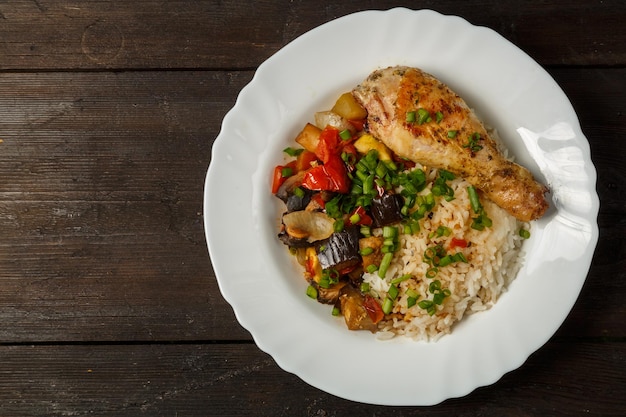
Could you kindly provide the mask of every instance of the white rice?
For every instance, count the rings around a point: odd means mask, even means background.
[[[414,235],[400,234],[400,248],[396,254],[383,280],[375,273],[364,275],[364,281],[369,283],[372,294],[384,301],[392,279],[409,273],[413,278],[399,283],[400,294],[396,300],[392,314],[393,318],[384,320],[380,323],[377,338],[384,340],[400,335],[418,340],[433,341],[450,332],[455,324],[466,315],[489,309],[498,299],[516,275],[521,265],[522,254],[521,249],[522,239],[517,232],[524,224],[481,195],[481,202],[493,225],[480,232],[471,228],[473,213],[470,204],[467,188],[470,184],[463,179],[458,178],[448,182],[454,192],[454,199],[448,202],[438,196],[432,217],[426,217],[420,221],[420,231]],[[462,252],[468,262],[459,262],[439,268],[435,278],[426,278],[425,274],[430,265],[423,260],[425,249],[441,242],[448,253]],[[427,288],[434,279],[441,281],[441,288],[448,288],[451,293],[432,315],[418,305],[407,308],[407,291],[410,287],[420,295],[419,300],[433,299]],[[463,239],[471,244],[467,247],[448,250],[448,243],[452,238]],[[452,229],[451,235],[444,237],[429,237],[440,225]],[[429,179],[434,180],[437,171],[424,169]],[[429,194],[432,183],[422,193]]]

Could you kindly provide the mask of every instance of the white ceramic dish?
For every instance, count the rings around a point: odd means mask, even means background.
[[[596,175],[587,141],[567,97],[549,75],[525,53],[490,29],[473,26],[463,19],[425,10],[394,9],[356,13],[327,23],[292,41],[260,66],[251,82],[242,90],[233,109],[227,114],[213,148],[204,197],[204,216],[209,251],[222,294],[232,306],[241,325],[250,331],[259,348],[270,354],[279,366],[314,386],[339,397],[367,403],[393,405],[430,405],[467,394],[478,387],[491,384],[520,365],[552,336],[570,312],[586,277],[598,236],[596,220],[599,204],[595,188]],[[305,297],[306,283],[299,268],[276,237],[281,203],[269,193],[273,166],[281,162],[281,152],[316,111],[330,108],[336,97],[361,82],[372,70],[392,65],[418,66],[438,77],[464,98],[487,123],[497,128],[515,159],[552,187],[552,206],[546,216],[532,225],[531,238],[525,242],[526,261],[516,280],[491,310],[465,318],[450,334],[431,344],[400,338],[381,342],[368,332],[348,332],[341,318],[331,317],[329,308]]]

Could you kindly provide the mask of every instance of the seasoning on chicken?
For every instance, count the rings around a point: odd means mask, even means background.
[[[537,182],[527,169],[506,159],[479,119],[461,98],[436,78],[416,68],[398,66],[375,71],[362,83],[353,90],[354,97],[368,112],[367,124],[370,132],[399,156],[433,167],[448,170],[466,179],[495,203],[521,221],[535,220],[543,215],[549,206],[543,194],[548,191],[547,187]]]

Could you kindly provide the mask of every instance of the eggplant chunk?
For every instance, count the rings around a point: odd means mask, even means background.
[[[347,285],[347,282],[343,281],[330,285],[327,289],[318,285],[317,288],[318,292],[318,296],[317,298],[318,302],[326,304],[335,304],[339,299],[340,294],[343,287]]]
[[[370,317],[364,305],[364,296],[356,289],[350,285],[346,285],[341,289],[341,293],[339,297],[341,311],[347,326],[349,330],[368,330],[374,333],[377,331],[377,326]]]
[[[277,191],[275,195],[284,202],[287,203],[289,196],[293,194],[294,190],[301,185],[305,175],[305,171],[302,171],[286,179]]]
[[[283,229],[277,236],[280,241],[285,245],[291,248],[305,248],[311,246],[311,243],[305,238],[298,238],[290,236],[287,232]]]
[[[380,227],[401,221],[402,217],[401,210],[404,204],[403,197],[398,194],[386,193],[381,196],[374,198],[370,209],[375,226]]]
[[[286,205],[288,212],[300,211],[306,209],[310,202],[313,192],[303,187],[300,188],[301,192],[299,194],[293,193],[289,194],[287,198]]]
[[[328,240],[323,241],[318,247],[318,258],[323,269],[333,269],[340,271],[344,269],[355,265],[362,261],[359,251],[359,230],[355,227],[349,227],[340,232],[333,233]]]

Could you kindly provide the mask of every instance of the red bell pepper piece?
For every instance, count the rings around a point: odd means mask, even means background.
[[[453,249],[457,247],[465,248],[468,246],[468,242],[464,239],[452,238],[450,241],[449,249]]]
[[[279,165],[274,168],[273,174],[272,187],[272,194],[276,194],[281,185],[283,184],[286,179],[286,178],[282,176],[282,171],[284,167],[285,166]]]
[[[274,168],[272,182],[272,193],[275,194],[283,183],[284,183],[289,176],[283,176],[283,171],[286,167],[292,170],[292,175],[295,174],[296,165],[296,161],[292,161],[285,165],[278,165]]]

